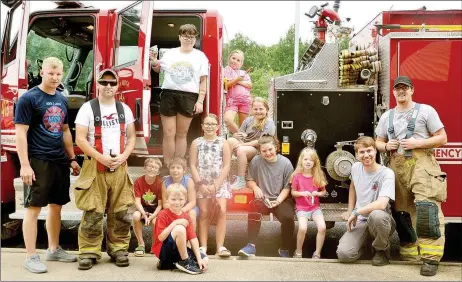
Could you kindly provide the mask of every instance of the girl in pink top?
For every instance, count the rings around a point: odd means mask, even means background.
[[[292,189],[291,193],[296,201],[296,213],[299,223],[299,227],[297,237],[297,247],[294,253],[295,258],[302,258],[302,249],[308,225],[308,220],[311,218],[315,223],[318,230],[316,240],[316,249],[311,258],[317,259],[321,259],[321,250],[325,240],[326,226],[322,211],[320,207],[319,197],[325,196],[326,192],[325,187],[327,183],[325,176],[321,168],[319,157],[314,149],[306,148],[302,150],[298,159],[297,166],[292,176]]]
[[[252,88],[252,83],[248,71],[240,70],[244,61],[244,53],[239,50],[233,50],[228,57],[228,66],[224,67],[225,89],[227,90],[226,101],[226,105],[224,119],[229,131],[233,134],[237,132],[244,119],[248,116],[250,109],[250,105],[251,101],[250,92]],[[236,114],[239,114],[239,126],[234,123]]]

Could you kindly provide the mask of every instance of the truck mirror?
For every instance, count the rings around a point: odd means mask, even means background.
[[[318,7],[315,5],[308,11],[310,12],[304,14],[306,15],[310,18],[313,18],[315,15],[316,17],[316,15],[318,11]]]

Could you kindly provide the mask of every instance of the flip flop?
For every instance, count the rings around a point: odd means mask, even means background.
[[[139,246],[135,249],[134,255],[138,257],[143,257],[145,254],[145,246],[141,245]]]

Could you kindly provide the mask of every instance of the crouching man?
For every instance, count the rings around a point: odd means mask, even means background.
[[[101,72],[97,81],[98,97],[84,104],[80,109],[76,118],[76,142],[85,154],[81,175],[74,184],[76,206],[84,212],[78,233],[79,257],[79,269],[84,270],[90,269],[97,259],[101,259],[101,246],[103,239],[103,215],[107,213],[107,253],[117,266],[129,266],[128,251],[132,214],[134,210],[134,199],[133,184],[128,174],[126,161],[135,146],[135,131],[133,114],[128,106],[114,99],[118,86],[118,77],[114,71],[107,69]]]
[[[354,163],[351,170],[351,181],[349,193],[348,207],[348,211],[342,214],[343,219],[347,221],[347,231],[341,238],[337,250],[337,256],[341,262],[352,262],[358,260],[361,256],[368,234],[374,238],[372,246],[375,253],[372,260],[372,265],[377,266],[381,266],[389,264],[389,257],[390,239],[395,229],[395,222],[392,216],[389,201],[395,199],[395,176],[392,170],[376,163],[376,156],[377,152],[374,139],[370,137],[364,136],[357,139],[354,145],[357,159],[361,162]]]

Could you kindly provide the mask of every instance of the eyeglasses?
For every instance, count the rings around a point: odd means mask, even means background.
[[[204,123],[203,125],[206,127],[213,127],[217,125],[217,123]]]
[[[396,91],[406,91],[410,89],[410,87],[405,85],[401,86],[394,87],[395,92]]]
[[[181,35],[181,37],[185,40],[192,41],[196,39],[196,37],[194,36],[189,36]]]
[[[113,87],[117,86],[117,81],[113,81],[99,80],[98,83],[99,84],[106,87],[107,85],[111,85],[109,86]]]

